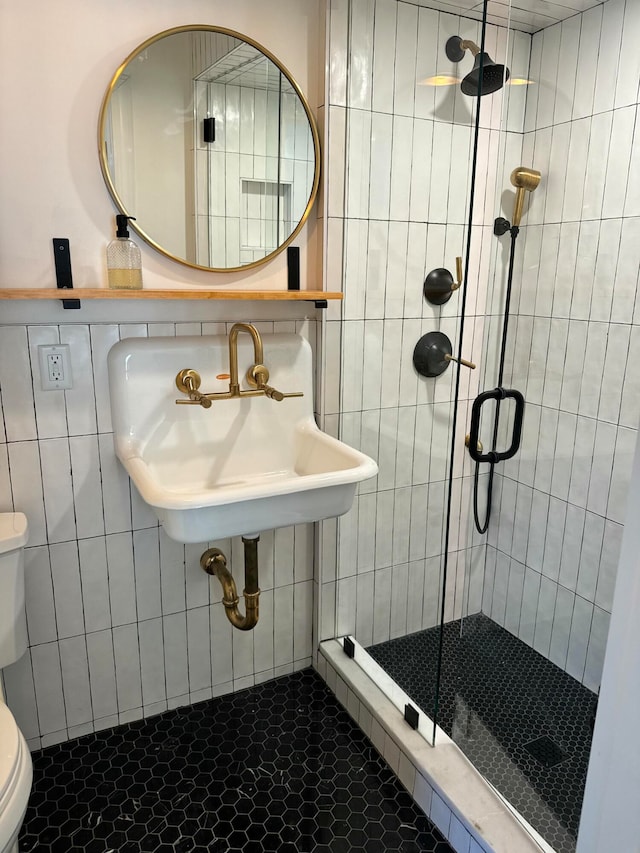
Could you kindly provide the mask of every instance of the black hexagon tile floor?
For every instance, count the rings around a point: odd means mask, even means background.
[[[317,674],[309,669],[241,692],[84,737],[34,753],[34,787],[20,839],[21,853],[82,851],[89,853],[258,853],[262,851],[332,853],[453,853],[450,846],[417,806]]]
[[[478,614],[465,618],[462,632],[460,620],[444,625],[441,685],[438,700],[438,721],[486,778],[499,790],[558,853],[572,853],[575,849],[591,743],[591,725],[597,697],[564,671],[484,615]],[[440,628],[435,628],[373,646],[367,650],[419,706],[432,715]]]

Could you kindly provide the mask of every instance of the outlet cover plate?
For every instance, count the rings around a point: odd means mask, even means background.
[[[57,344],[55,345],[39,345],[38,349],[41,383],[42,390],[58,390],[71,389],[73,384],[71,369],[70,349],[68,344]]]

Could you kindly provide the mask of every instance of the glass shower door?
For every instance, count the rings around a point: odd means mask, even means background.
[[[482,251],[491,258],[482,363],[482,390],[494,388],[498,382],[509,268],[510,230],[494,234],[494,219],[514,220],[519,167],[541,172],[540,187],[525,192],[522,219],[517,238],[503,380],[503,386],[520,390],[526,400],[522,439],[517,455],[495,466],[491,512],[486,533],[481,537],[473,525],[475,464],[466,456],[465,469],[471,486],[466,509],[471,539],[484,551],[483,562],[467,576],[464,616],[461,624],[445,623],[451,667],[447,674],[451,720],[439,719],[474,764],[558,853],[570,853],[575,849],[594,718],[604,656],[640,402],[628,383],[629,357],[637,335],[632,307],[639,256],[637,224],[615,182],[625,182],[632,155],[632,135],[611,135],[611,127],[622,128],[627,116],[615,90],[593,85],[599,68],[626,64],[613,47],[623,37],[623,15],[614,24],[607,4],[543,28],[531,36],[512,31],[511,75],[528,79],[528,85],[510,87],[502,120],[494,205]],[[481,526],[486,517],[489,464],[479,466],[477,503]],[[591,43],[601,44],[598,65],[589,81],[584,76],[583,56]],[[512,434],[513,408],[500,414],[499,447],[506,447]],[[480,441],[491,447],[493,413],[484,410]],[[640,18],[639,11],[628,9],[624,28]]]
[[[604,656],[640,402],[632,367],[640,346],[636,284],[640,255],[640,229],[636,202],[625,189],[637,172],[634,75],[618,74],[616,87],[606,83],[628,54],[619,50],[624,34],[640,26],[640,10],[611,1],[530,33],[522,25],[522,3],[512,29],[487,24],[484,49],[510,68],[510,84],[481,100],[475,182],[471,182],[476,102],[442,77],[452,66],[444,47],[453,35],[480,42],[479,23],[399,1],[375,4],[375,17],[363,4],[331,5],[330,147],[328,168],[345,183],[330,182],[328,242],[345,294],[342,318],[326,321],[328,347],[340,353],[341,385],[326,414],[340,436],[379,460],[379,477],[361,486],[351,513],[323,530],[323,543],[336,554],[335,575],[326,585],[334,619],[321,637],[351,635],[380,666],[373,677],[398,681],[418,709],[438,721],[489,780],[558,851],[574,850],[593,717]],[[476,397],[497,387],[520,391],[526,403],[518,452],[494,465],[490,502],[488,463],[476,466],[464,444]],[[458,374],[454,365],[435,378],[418,377],[411,363],[416,342],[431,331],[447,333],[454,352],[479,364],[477,370]],[[516,407],[500,393],[500,416],[495,433],[496,395],[481,408],[478,435],[468,441],[479,453],[499,453],[511,446]],[[438,307],[424,300],[421,281],[434,268],[454,270],[457,254],[469,259],[464,288]],[[518,190],[523,206],[511,265]],[[504,332],[510,265],[512,284],[506,338]],[[468,228],[470,187],[475,193],[472,230]],[[535,188],[531,170],[541,173]]]
[[[478,391],[473,372],[440,358],[443,370],[436,376],[419,375],[414,365],[415,346],[432,332],[447,336],[452,355],[472,358],[482,339],[482,323],[475,314],[479,243],[469,231],[470,196],[479,144],[487,147],[490,126],[476,128],[476,102],[450,80],[443,86],[442,72],[453,67],[445,46],[452,34],[481,43],[483,23],[400,1],[376,4],[376,16],[365,14],[362,4],[350,3],[346,18],[338,4],[331,8],[330,31],[338,46],[330,55],[349,57],[343,69],[337,60],[330,73],[344,72],[346,77],[330,82],[330,173],[334,151],[344,152],[344,197],[339,201],[340,227],[329,223],[329,257],[342,257],[343,318],[339,331],[327,320],[327,337],[340,345],[342,380],[336,422],[340,437],[378,460],[380,471],[376,480],[361,484],[351,512],[336,523],[336,636],[350,635],[378,666],[373,677],[378,682],[395,679],[421,714],[426,736],[433,738],[433,720],[439,659],[451,450],[455,419],[460,440],[464,439],[466,400]],[[449,270],[451,283],[457,283],[456,257],[472,275],[473,310],[460,348],[464,288],[451,291],[449,300],[427,301],[423,294],[424,279],[431,270]],[[444,610],[448,618],[462,616],[465,559],[455,551],[450,560]],[[462,455],[457,454],[452,504],[453,533],[460,534]],[[484,205],[486,176],[480,169],[476,206]],[[492,36],[497,47],[498,33],[494,26]]]

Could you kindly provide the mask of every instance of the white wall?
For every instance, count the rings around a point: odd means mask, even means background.
[[[638,263],[635,133],[638,73],[620,46],[640,30],[640,10],[619,0],[611,1],[530,37],[511,32],[507,62],[514,76],[533,78],[534,85],[509,88],[482,101],[476,212],[463,353],[481,365],[475,376],[463,375],[453,499],[453,519],[446,619],[482,610],[594,690],[599,686],[620,545],[631,458],[640,411],[640,391],[633,372],[639,342],[635,298]],[[422,301],[421,284],[426,272],[439,265],[450,268],[463,247],[471,132],[470,101],[457,91],[419,87],[417,80],[451,68],[441,54],[448,34],[478,38],[475,23],[401,2],[337,0],[331,4],[329,106],[328,270],[345,290],[342,323],[330,311],[327,332],[327,376],[342,370],[342,387],[328,388],[326,415],[343,437],[379,459],[378,481],[361,486],[353,511],[335,526],[324,525],[327,549],[337,549],[336,570],[325,575],[325,616],[335,600],[336,623],[327,616],[323,636],[354,631],[364,645],[420,629],[436,622],[441,568],[444,487],[451,429],[452,370],[436,380],[417,379],[410,360],[415,341],[428,329],[442,329],[455,341],[459,331],[459,294],[440,310]],[[497,469],[493,517],[487,537],[478,537],[471,523],[470,465],[461,445],[468,419],[466,400],[496,383],[509,236],[498,242],[491,229],[496,214],[512,217],[514,194],[508,175],[520,163],[542,171],[542,185],[528,198],[518,246],[505,384],[522,390],[527,401],[523,447],[515,459]],[[506,30],[488,28],[488,51],[504,57]]]
[[[637,806],[640,799],[640,766],[635,758],[640,752],[640,734],[637,724],[638,708],[640,701],[640,645],[638,613],[640,606],[640,528],[637,523],[640,512],[640,444],[636,448],[619,568],[619,578],[614,597],[612,619],[604,665],[602,688],[593,740],[578,841],[577,853],[600,853],[604,850],[637,851],[640,834],[640,817]]]
[[[23,510],[29,519],[30,539],[26,554],[27,609],[30,649],[26,656],[3,673],[7,699],[31,745],[36,747],[242,687],[310,663],[312,651],[313,527],[305,526],[263,536],[261,547],[261,625],[247,636],[230,628],[221,607],[219,589],[204,576],[198,565],[201,548],[170,543],[131,487],[113,454],[105,369],[108,347],[123,336],[223,333],[231,321],[255,321],[263,331],[301,331],[315,346],[317,313],[312,306],[248,302],[84,302],[80,311],[64,311],[59,302],[0,302],[0,511]],[[5,164],[0,205],[0,287],[54,286],[51,236],[69,236],[75,285],[107,285],[103,251],[112,234],[114,211],[98,166],[96,133],[100,101],[117,66],[136,45],[157,31],[191,22],[218,24],[247,33],[281,56],[315,106],[322,103],[321,63],[324,45],[319,2],[281,2],[275,10],[252,0],[232,4],[199,0],[180,3],[70,2],[60,9],[38,3],[0,4],[0,146]],[[286,288],[286,261],[281,258],[248,275],[210,275],[171,262],[142,245],[145,286],[215,285]],[[60,341],[70,344],[74,389],[41,393],[35,346]],[[314,218],[301,241],[303,286],[320,286],[318,223]],[[236,542],[226,544],[236,576],[241,556]]]
[[[180,3],[145,0],[132,6],[123,0],[88,3],[71,0],[59,8],[36,2],[13,4],[3,1],[0,7],[0,148],[4,162],[0,226],[0,287],[40,287],[55,284],[51,243],[53,235],[70,238],[75,286],[106,286],[105,245],[113,235],[115,210],[103,182],[97,155],[97,122],[102,97],[117,67],[138,44],[159,31],[190,23],[207,23],[231,28],[255,38],[283,61],[310,100],[313,109],[322,104],[324,36],[318,0],[285,0],[268,6],[252,0],[225,3],[220,0],[186,0]],[[286,253],[265,267],[246,273],[216,275],[182,267],[142,244],[145,286],[239,286],[286,289]],[[319,287],[319,229],[314,217],[300,236],[303,286]]]
[[[192,178],[193,169],[189,162],[193,129],[193,112],[190,108],[193,94],[190,72],[192,46],[188,34],[161,39],[146,52],[145,61],[135,63],[129,78],[132,106],[134,150],[135,162],[135,207],[122,199],[128,211],[137,218],[144,231],[159,245],[178,257],[187,258],[187,228],[192,227],[191,212],[187,207],[187,189]],[[147,156],[139,156],[140,152],[147,152]]]

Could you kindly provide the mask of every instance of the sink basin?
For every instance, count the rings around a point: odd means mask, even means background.
[[[313,416],[313,380],[311,348],[306,340],[294,334],[264,334],[264,361],[270,373],[269,384],[283,392],[304,392],[302,397],[290,397],[278,402],[263,396],[216,400],[208,410],[198,405],[176,405],[176,399],[188,399],[176,389],[175,378],[180,369],[190,368],[200,373],[203,393],[228,391],[228,340],[226,336],[196,336],[126,339],[113,346],[108,357],[110,394],[116,454],[144,500],[151,506],[170,537],[184,543],[203,542],[338,516],[350,509],[358,482],[376,475],[378,468],[374,460],[319,430]],[[253,346],[248,334],[238,337],[239,377],[243,377],[253,362]],[[243,390],[249,388],[244,377],[239,384]]]

